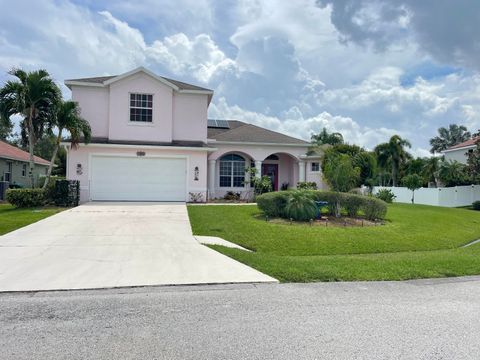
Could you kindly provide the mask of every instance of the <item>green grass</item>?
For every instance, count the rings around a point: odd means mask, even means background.
[[[370,280],[395,280],[480,274],[480,246],[476,245],[463,249],[459,247],[480,237],[480,212],[463,209],[455,209],[405,204],[389,205],[387,220],[385,225],[370,227],[328,227],[280,224],[265,222],[256,206],[189,206],[189,212],[194,234],[217,236],[255,251],[251,253],[219,246],[211,246],[216,250],[249,265],[282,281],[304,282],[309,281]]]
[[[55,214],[63,210],[63,208],[52,207],[33,209],[18,209],[8,204],[0,204],[0,235],[2,235],[40,220]]]

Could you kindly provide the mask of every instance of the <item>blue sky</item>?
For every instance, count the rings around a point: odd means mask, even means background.
[[[234,1],[220,0],[132,1],[127,0],[107,1],[81,0],[0,1],[0,83],[7,79],[6,72],[17,65],[27,69],[46,68],[61,85],[66,78],[118,74],[142,65],[160,74],[215,89],[215,95],[209,111],[209,117],[239,119],[306,139],[323,128],[342,132],[348,142],[371,148],[396,133],[407,138],[413,143],[412,152],[420,156],[428,155],[428,142],[438,127],[454,123],[465,124],[472,132],[480,128],[480,39],[477,28],[480,15],[480,2],[473,0],[389,0],[302,0],[290,1],[246,0]],[[69,90],[63,87],[65,96],[70,97]]]

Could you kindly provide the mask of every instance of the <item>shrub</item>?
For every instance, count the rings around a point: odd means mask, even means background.
[[[363,202],[361,206],[361,209],[365,215],[368,220],[373,220],[384,219],[386,215],[387,211],[387,206],[386,202],[376,198],[370,197],[363,197]]]
[[[340,202],[343,207],[346,211],[349,216],[351,217],[355,217],[358,213],[361,208],[363,203],[364,203],[364,196],[359,195],[355,194],[348,194],[342,198]]]
[[[331,215],[337,215],[342,208],[351,216],[357,216],[360,210],[364,213],[366,218],[370,220],[384,219],[387,211],[387,204],[382,200],[372,197],[345,193],[311,190],[298,191],[285,191],[268,193],[257,197],[257,205],[262,212],[270,217],[276,217],[300,219],[307,220],[315,217],[317,210],[315,205],[315,201],[324,201],[329,202],[327,206]],[[304,211],[309,215],[303,214],[298,214],[300,206],[308,209]],[[315,211],[310,205],[313,204]]]
[[[6,192],[6,200],[11,204],[16,207],[22,208],[27,207],[36,207],[44,205],[45,201],[44,192],[42,189],[34,188],[36,189],[8,189]]]
[[[297,189],[300,190],[315,190],[317,189],[317,185],[316,182],[298,182],[297,185]]]
[[[396,197],[393,192],[389,189],[380,189],[375,195],[375,197],[387,203],[392,203],[393,201]]]
[[[238,193],[231,192],[233,191],[229,191],[224,195],[224,199],[227,200],[232,200],[236,201],[240,200],[241,194],[237,192]]]
[[[57,180],[55,183],[55,188],[54,199],[55,205],[60,206],[66,207],[77,206],[79,202],[80,190],[80,185],[79,187],[80,182],[77,180]]]
[[[256,201],[259,208],[264,214],[273,217],[285,217],[285,208],[289,197],[290,191],[282,191],[276,192],[267,193],[257,196]]]
[[[317,212],[317,208],[314,201],[311,196],[307,193],[302,191],[296,191],[291,193],[287,201],[285,209],[285,215],[289,218],[299,221],[307,221],[316,217]]]
[[[51,176],[48,183],[47,187],[44,189],[45,195],[44,194],[46,203],[53,203],[54,201],[55,189],[55,184],[57,180],[64,180],[65,178],[66,177],[58,176]],[[43,188],[44,182],[46,181],[46,177],[44,176],[45,177],[40,177],[38,181],[38,187]]]
[[[476,210],[480,211],[480,201],[476,201],[474,202],[473,202],[472,206],[474,210]]]

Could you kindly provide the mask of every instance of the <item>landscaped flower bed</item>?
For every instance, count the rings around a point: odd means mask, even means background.
[[[350,218],[355,218],[362,217],[371,221],[383,220],[387,212],[387,204],[383,201],[372,197],[348,193],[343,193],[323,191],[308,191],[299,190],[295,191],[283,191],[264,194],[257,197],[257,204],[259,208],[265,215],[271,218],[280,218],[297,221],[310,221],[315,220],[318,216],[318,203],[322,202],[326,202],[329,215],[338,218],[343,214]]]

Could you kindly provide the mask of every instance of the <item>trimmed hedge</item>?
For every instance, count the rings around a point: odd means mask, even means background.
[[[55,183],[55,188],[54,197],[55,205],[59,206],[66,207],[78,206],[79,202],[80,192],[80,182],[77,180],[57,180]]]
[[[357,216],[361,211],[367,219],[372,220],[384,219],[387,212],[387,204],[383,201],[374,197],[345,193],[334,192],[314,190],[297,190],[295,191],[283,191],[264,194],[257,197],[257,205],[262,212],[270,217],[275,217],[290,218],[286,212],[288,202],[294,193],[301,192],[315,201],[324,201],[328,202],[328,209],[330,214],[335,215],[337,202],[341,209],[345,210],[351,217]]]
[[[43,206],[45,202],[45,194],[43,190],[38,188],[33,189],[8,189],[6,192],[6,200],[11,204],[16,207],[22,208]]]
[[[64,180],[65,178],[66,177],[58,176],[51,176],[47,185],[44,191],[45,191],[45,199],[46,203],[54,203],[55,201],[55,185],[57,180]],[[40,177],[38,183],[38,187],[43,188],[44,183],[46,180],[46,176],[44,177]]]
[[[480,201],[477,201],[473,202],[472,206],[474,210],[480,211]]]

